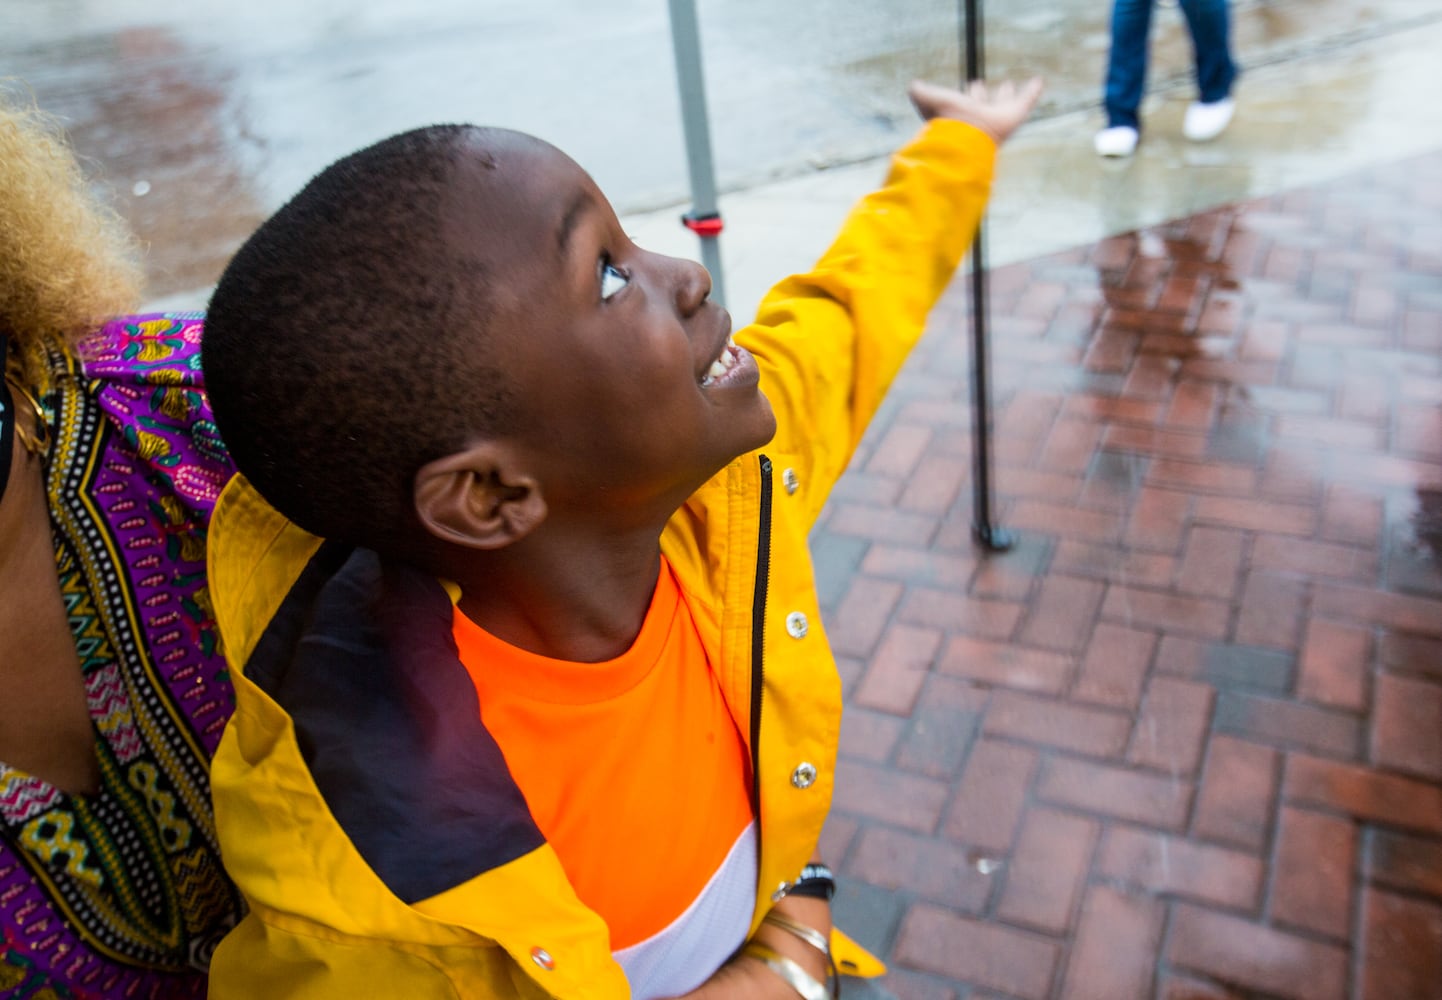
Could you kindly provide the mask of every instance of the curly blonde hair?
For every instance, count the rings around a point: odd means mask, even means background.
[[[19,357],[20,376],[41,389],[48,380],[41,359],[43,342],[57,336],[69,342],[99,325],[105,319],[133,308],[140,298],[141,276],[136,243],[120,216],[95,198],[58,122],[33,106],[24,106],[0,88],[0,329],[9,335]]]

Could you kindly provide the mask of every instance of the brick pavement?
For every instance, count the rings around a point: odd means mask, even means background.
[[[1021,539],[1014,552],[986,559],[972,547],[966,295],[958,282],[834,495],[814,538],[820,590],[848,693],[835,805],[822,848],[843,875],[838,920],[892,963],[884,986],[900,998],[1099,998],[1442,998],[1442,154],[1433,154],[1310,189],[1227,207],[993,272],[998,510]]]

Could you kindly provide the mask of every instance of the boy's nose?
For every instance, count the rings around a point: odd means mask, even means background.
[[[697,312],[706,301],[711,291],[712,282],[709,273],[703,266],[696,262],[675,257],[675,264],[678,270],[676,301],[679,312],[684,316],[690,316]]]

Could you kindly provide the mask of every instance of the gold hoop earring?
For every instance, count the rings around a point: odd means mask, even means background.
[[[14,395],[29,406],[30,420],[16,419],[14,429],[17,437],[31,455],[41,455],[48,451],[51,437],[49,426],[42,416],[43,410],[33,392],[8,376],[5,380]],[[19,412],[23,407],[17,406]],[[17,412],[17,419],[21,415]]]

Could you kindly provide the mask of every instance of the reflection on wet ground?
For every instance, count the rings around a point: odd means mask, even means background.
[[[45,50],[53,65],[29,80],[42,107],[67,118],[72,139],[91,167],[110,183],[115,203],[144,244],[150,289],[159,294],[211,284],[236,246],[266,215],[237,156],[231,87],[233,75],[188,50],[171,31],[162,28],[126,27],[109,34],[81,37]]]
[[[540,6],[509,0],[290,4],[115,0],[12,0],[0,44],[0,67],[31,85],[41,105],[71,119],[79,147],[101,166],[123,209],[152,246],[154,292],[161,294],[206,284],[239,235],[332,159],[390,132],[434,120],[481,120],[536,132],[574,153],[625,211],[682,198],[685,174],[666,18],[662,5],[626,0],[600,8],[574,0]],[[901,87],[914,75],[957,76],[958,9],[952,0],[910,2],[715,0],[700,3],[719,173],[727,188],[876,155],[893,147],[912,125]],[[987,64],[993,73],[1045,73],[1051,84],[1044,113],[1094,105],[1106,45],[1105,6],[1084,0],[1015,0],[986,11]],[[1442,19],[1431,0],[1257,0],[1236,4],[1238,49],[1245,65],[1258,67]],[[1159,129],[1167,127],[1165,95],[1185,88],[1188,60],[1176,10],[1162,10],[1153,64]],[[1345,97],[1344,90],[1307,92],[1307,101]],[[1338,130],[1357,116],[1333,115]]]
[[[1021,535],[1017,551],[988,558],[971,544],[968,308],[961,288],[948,296],[835,496],[814,541],[827,625],[849,688],[835,807],[822,844],[848,884],[836,920],[887,955],[897,996],[1136,997],[1283,997],[1295,1000],[1434,996],[1442,975],[1442,393],[1442,150],[1320,184],[1221,207],[995,270],[991,281],[1000,523]]]

